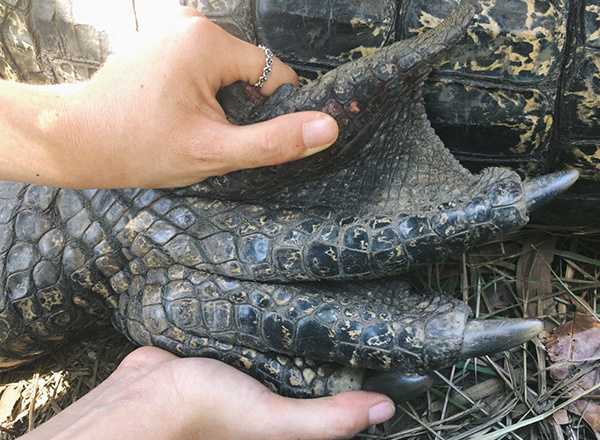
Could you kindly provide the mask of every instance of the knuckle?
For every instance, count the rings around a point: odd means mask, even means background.
[[[274,130],[268,129],[265,133],[263,140],[258,146],[259,154],[259,159],[275,164],[278,164],[284,162],[293,158],[290,154],[293,149],[288,148],[290,141],[286,138],[279,135]]]
[[[132,352],[125,357],[119,366],[120,369],[126,369],[143,370],[150,367],[153,358],[156,350],[157,349],[153,347],[145,346],[137,349]]]
[[[215,24],[208,19],[205,15],[200,13],[192,15],[188,18],[191,22],[190,29],[192,30],[196,37],[200,38],[200,37],[204,40],[210,39],[217,38],[221,35],[220,28]]]
[[[190,142],[188,146],[188,150],[186,155],[189,159],[189,163],[192,164],[193,172],[198,173],[205,177],[214,176],[220,176],[234,170],[234,164],[232,164],[223,142],[215,139],[211,140],[210,136],[201,142]]]
[[[215,162],[222,161],[224,156],[225,150],[224,146],[219,141],[210,141],[199,144],[192,143],[190,151],[190,156],[197,165],[206,165]]]
[[[193,15],[186,15],[186,32],[191,38],[198,39],[200,38],[204,40],[209,36],[210,36],[209,27],[211,23],[205,16],[200,16],[195,14]]]
[[[184,17],[199,17],[206,18],[206,16],[202,13],[196,9],[189,6],[185,6],[181,8],[181,15]]]

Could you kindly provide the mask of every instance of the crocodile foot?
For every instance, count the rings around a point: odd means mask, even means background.
[[[428,373],[470,356],[487,354],[519,345],[541,329],[538,321],[481,322],[472,320],[466,304],[441,294],[416,295],[397,277],[417,265],[436,262],[525,225],[530,211],[568,187],[577,175],[568,171],[524,183],[515,172],[492,167],[474,176],[456,161],[432,130],[423,106],[422,83],[451,45],[460,38],[473,15],[472,7],[461,8],[435,29],[334,70],[302,88],[284,86],[252,113],[228,114],[233,121],[251,123],[292,111],[319,110],[329,112],[338,122],[341,134],[336,144],[321,153],[293,163],[233,173],[184,188],[168,190],[72,191],[5,184],[0,186],[1,249],[6,258],[4,277],[8,280],[0,320],[0,358],[6,365],[30,353],[38,354],[86,324],[90,315],[101,316],[113,308],[116,326],[138,344],[159,346],[184,356],[207,356],[220,359],[248,372],[282,394],[309,397],[365,387],[382,390],[393,385],[392,395],[403,396],[428,385]]]

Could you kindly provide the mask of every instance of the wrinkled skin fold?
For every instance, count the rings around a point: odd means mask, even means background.
[[[417,295],[398,276],[416,266],[433,263],[525,225],[529,211],[572,184],[577,175],[565,173],[524,184],[516,173],[494,167],[472,176],[446,150],[428,122],[422,100],[422,85],[428,74],[463,33],[473,14],[470,8],[460,9],[434,30],[337,69],[298,90],[286,85],[259,108],[227,107],[231,120],[247,124],[293,111],[324,110],[336,118],[340,127],[339,142],[319,155],[286,165],[237,172],[184,188],[168,190],[124,190],[74,191],[11,183],[0,184],[0,250],[4,268],[0,318],[0,367],[10,367],[26,362],[68,337],[111,316],[116,327],[137,344],[158,346],[183,356],[208,356],[223,360],[253,375],[279,393],[299,397],[312,397],[394,382],[400,391],[426,387],[428,371],[450,365],[467,356],[499,351],[526,341],[540,330],[538,321],[503,325],[501,342],[475,337],[468,306],[442,294]]]

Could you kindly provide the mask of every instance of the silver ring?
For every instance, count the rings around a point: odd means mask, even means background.
[[[266,56],[265,61],[265,66],[263,70],[262,74],[257,83],[254,84],[253,87],[258,90],[261,89],[264,84],[267,80],[269,75],[272,71],[273,58],[273,54],[271,50],[267,47],[262,45],[257,46],[264,51]]]

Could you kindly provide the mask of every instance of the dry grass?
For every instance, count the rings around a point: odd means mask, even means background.
[[[135,347],[113,329],[107,328],[93,334],[83,335],[81,339],[68,344],[49,355],[27,366],[0,374],[0,408],[0,440],[12,439],[24,434],[49,419],[84,395],[108,377],[116,368],[122,359]]]
[[[450,369],[438,372],[438,381],[425,397],[400,405],[395,419],[364,434],[360,438],[413,439],[568,439],[596,439],[600,437],[581,416],[570,411],[573,398],[568,395],[586,372],[575,369],[566,379],[556,383],[548,376],[550,363],[542,341],[537,339],[525,346],[493,356],[464,362]],[[550,231],[545,228],[530,227],[526,230],[442,265],[426,268],[412,275],[411,282],[422,289],[441,289],[468,301],[477,317],[493,319],[500,317],[538,316],[544,319],[548,333],[572,317],[572,297],[583,298],[597,313],[600,283],[600,230],[567,229]],[[14,438],[43,422],[76,400],[106,378],[133,347],[122,337],[108,329],[84,338],[27,367],[0,375],[0,431],[0,439]],[[586,368],[600,370],[600,362],[596,356]],[[600,393],[594,388],[594,399],[598,401]]]
[[[600,382],[587,391],[588,396],[569,396],[589,370],[600,372],[600,350],[586,366],[586,372],[574,368],[568,377],[556,384],[549,375],[551,364],[542,339],[537,338],[524,346],[493,356],[464,362],[450,369],[437,373],[438,380],[425,398],[400,405],[395,420],[362,438],[408,439],[463,439],[474,438],[488,440],[504,438],[521,439],[599,439],[599,435],[582,416],[573,412],[573,402],[588,397],[597,402],[600,397]],[[474,251],[458,260],[421,271],[414,280],[426,287],[451,292],[469,302],[476,316],[491,319],[499,317],[539,317],[544,319],[547,336],[573,316],[572,297],[586,300],[595,314],[599,311],[600,265],[600,230],[567,229],[550,231],[545,228],[531,228]]]

